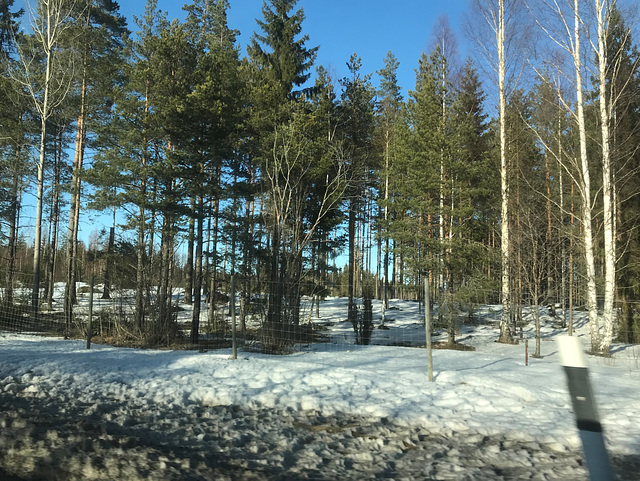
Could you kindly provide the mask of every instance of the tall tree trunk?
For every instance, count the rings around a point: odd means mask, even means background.
[[[612,180],[610,142],[610,107],[607,103],[607,79],[606,28],[608,21],[608,6],[606,0],[595,0],[598,29],[598,72],[599,94],[599,109],[601,129],[602,155],[603,197],[603,215],[605,275],[603,319],[603,332],[598,345],[591,348],[602,354],[609,355],[613,334],[613,326],[615,319],[614,299],[616,287],[616,273],[615,232],[613,211],[614,207],[614,187]]]
[[[113,274],[113,257],[115,246],[116,209],[114,205],[113,212],[112,225],[110,229],[106,256],[105,260],[104,279],[104,286],[102,299],[111,299],[111,282]]]
[[[245,219],[248,223],[247,228],[247,236],[244,243],[243,250],[243,262],[242,264],[244,288],[242,293],[241,310],[240,327],[244,337],[246,330],[246,323],[247,307],[251,301],[252,291],[251,274],[252,270],[251,266],[254,261],[252,257],[252,246],[254,231],[254,224],[253,220],[254,216],[255,203],[252,199],[246,198]]]
[[[570,227],[569,250],[569,297],[568,301],[569,303],[568,308],[569,312],[568,319],[568,334],[573,336],[573,317],[574,283],[574,255],[573,257],[575,231],[574,214],[574,182],[571,183],[570,216]]]
[[[553,266],[554,258],[552,244],[553,246],[551,204],[551,176],[548,155],[546,151],[544,157],[545,173],[546,203],[547,224],[546,235],[546,266],[547,288],[546,295],[552,306],[553,312],[555,311],[554,278],[553,273],[554,271]]]
[[[145,270],[146,247],[145,242],[145,225],[146,223],[144,206],[139,206],[139,216],[137,230],[137,257],[136,280],[135,318],[136,324],[141,331],[143,330],[145,317],[145,309],[146,305],[145,298],[145,287],[144,282],[145,278],[144,274]]]
[[[150,270],[151,257],[147,255],[147,245],[145,244],[146,228],[146,214],[145,204],[148,191],[148,185],[145,171],[147,166],[149,153],[148,148],[148,140],[145,133],[142,140],[142,157],[141,161],[142,167],[142,177],[140,181],[140,194],[139,215],[137,229],[137,255],[136,278],[135,319],[136,325],[141,332],[144,332],[147,302],[145,295],[145,288],[150,287],[145,285],[145,264]],[[148,90],[148,83],[145,95],[145,124],[149,109]],[[148,247],[151,251],[153,247],[153,240],[151,239]]]
[[[31,315],[34,320],[38,318],[40,279],[41,247],[41,231],[43,203],[44,179],[45,148],[46,130],[46,119],[43,114],[41,121],[40,156],[37,165],[37,177],[36,214],[34,240],[33,269],[33,275],[31,305]],[[48,94],[48,89],[45,87],[45,104],[47,104]],[[47,62],[47,77],[49,77],[49,62]]]
[[[385,206],[384,210],[385,230],[385,238],[384,267],[384,280],[383,285],[384,292],[383,299],[384,309],[389,309],[389,260],[390,240],[389,229],[388,225],[389,221],[388,205],[389,199],[389,173],[390,167],[389,142],[388,137],[386,141],[385,158],[385,185],[384,194]],[[384,323],[384,316],[383,318],[383,325]]]
[[[505,11],[504,0],[499,0],[498,26],[497,31],[498,69],[498,83],[500,120],[499,124],[500,136],[500,149],[501,165],[500,169],[501,185],[501,253],[502,273],[501,277],[502,293],[502,315],[500,323],[500,331],[499,342],[512,342],[512,336],[508,329],[511,311],[511,278],[509,224],[509,200],[508,177],[508,167],[506,155],[506,102],[505,79],[506,75],[505,58]]]
[[[356,306],[354,300],[355,275],[356,265],[356,212],[355,199],[351,198],[349,201],[348,228],[348,312],[348,320],[354,324],[356,321]]]
[[[156,326],[158,339],[168,339],[168,323],[169,312],[168,305],[170,304],[169,297],[170,295],[168,291],[170,266],[170,253],[169,249],[170,243],[170,221],[166,212],[163,216],[161,232],[160,261],[160,275],[158,281],[158,292],[156,302],[158,313],[158,321]]]
[[[190,336],[192,344],[197,344],[199,339],[199,329],[202,295],[203,263],[204,221],[204,201],[202,195],[198,195],[197,202],[194,203],[195,207],[197,222],[197,228],[195,225],[195,263],[193,275],[193,310],[192,323]]]
[[[560,160],[563,152],[562,137],[562,112],[561,105],[559,102],[558,117],[558,122],[557,133],[558,137],[557,158],[559,162],[559,169],[558,169],[560,213],[561,218],[559,236],[558,234],[561,250],[561,290],[562,328],[566,328],[567,318],[567,268],[566,264],[567,256],[567,246],[566,231],[564,226],[565,218],[564,170]],[[572,181],[570,176],[568,180]]]
[[[210,254],[213,258],[213,262],[210,282],[209,297],[209,319],[212,324],[214,322],[216,310],[215,299],[218,286],[217,287],[218,267],[217,258],[219,234],[220,212],[220,204],[218,196],[213,201],[213,229],[212,244]],[[220,186],[221,174],[219,166],[216,166],[214,174],[216,179],[216,186]]]
[[[185,269],[185,282],[184,301],[187,305],[192,303],[192,292],[194,288],[194,246],[195,224],[195,219],[198,214],[196,214],[196,201],[192,196],[191,203],[191,210],[192,214],[189,220],[187,244],[187,257]],[[202,215],[201,210],[199,215]]]
[[[580,29],[582,25],[579,10],[579,0],[574,0],[574,49],[572,53],[576,75],[576,111],[579,136],[581,169],[580,178],[580,186],[583,232],[583,238],[585,254],[587,289],[587,297],[586,302],[589,315],[589,320],[592,349],[597,349],[599,345],[598,340],[599,334],[596,285],[595,260],[592,221],[592,204],[589,165],[587,153],[587,146],[586,125],[584,111],[582,65],[580,54]]]
[[[47,303],[50,309],[52,309],[55,280],[55,273],[58,245],[58,227],[60,204],[59,198],[60,196],[60,187],[62,138],[63,132],[59,132],[59,149],[56,150],[56,157],[54,167],[54,176],[51,221],[50,254],[47,267],[48,271]]]
[[[9,230],[8,249],[9,263],[6,275],[6,288],[5,292],[7,303],[10,307],[13,303],[14,289],[13,290],[15,270],[18,232],[19,196],[19,190],[20,176],[16,170],[13,175],[9,208]],[[20,159],[21,149],[19,146],[16,152],[16,160]]]
[[[65,312],[67,325],[70,325],[72,318],[73,306],[76,302],[76,286],[77,247],[79,220],[81,185],[81,172],[83,165],[83,161],[86,135],[85,124],[86,92],[86,80],[83,75],[81,89],[80,110],[77,122],[76,137],[72,178],[69,224],[67,239],[67,246],[65,300]]]

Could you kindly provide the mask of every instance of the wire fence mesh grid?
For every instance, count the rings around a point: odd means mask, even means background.
[[[74,303],[68,306],[64,301],[70,294],[61,281],[40,289],[37,314],[32,306],[31,276],[15,273],[11,286],[4,283],[0,288],[0,331],[51,334],[74,338],[86,338],[89,333],[95,342],[140,347],[166,347],[206,350],[232,347],[233,339],[240,349],[276,354],[308,350],[325,351],[353,350],[369,345],[425,347],[423,294],[417,286],[404,286],[388,293],[403,295],[384,300],[381,289],[372,297],[345,297],[346,286],[335,284],[321,290],[284,285],[276,286],[265,281],[226,275],[213,282],[205,282],[199,296],[195,291],[170,285],[137,287],[129,285],[77,282]],[[459,340],[465,326],[497,325],[502,315],[502,306],[481,301],[499,299],[499,292],[477,289],[472,296],[461,298],[435,291],[432,304],[434,335]],[[585,310],[579,305],[570,313],[564,303],[548,301],[536,306],[530,301],[514,310],[510,328],[514,336],[531,337],[537,312],[558,329],[566,329],[569,322],[584,322],[584,316],[574,315]],[[634,327],[619,321],[617,334],[622,340],[628,333],[624,330]]]

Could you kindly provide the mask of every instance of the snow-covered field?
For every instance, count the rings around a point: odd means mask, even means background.
[[[562,332],[544,310],[541,358],[525,361],[525,345],[496,344],[498,308],[487,307],[477,313],[478,325],[461,327],[457,339],[476,351],[434,350],[434,382],[428,382],[426,350],[396,345],[424,345],[424,327],[417,303],[392,300],[387,331],[375,328],[370,346],[353,346],[351,325],[346,322],[346,299],[329,299],[321,305],[320,318],[312,321],[324,324],[332,342],[302,346],[291,356],[270,356],[240,349],[238,359],[230,360],[231,350],[205,352],[127,349],[94,344],[89,351],[82,342],[0,332],[0,479],[178,479],[587,479],[581,449],[554,337]],[[590,374],[614,467],[621,479],[638,479],[640,471],[640,438],[638,400],[640,393],[640,346],[615,345],[612,359],[589,357]],[[588,348],[584,313],[575,313],[579,337]],[[532,321],[523,331],[531,353],[534,348]],[[374,324],[379,325],[380,304],[374,304]],[[447,340],[444,332],[437,332],[433,340]]]

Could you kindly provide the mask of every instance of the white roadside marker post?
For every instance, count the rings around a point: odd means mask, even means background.
[[[567,377],[567,381],[580,438],[583,446],[583,451],[590,479],[594,481],[607,481],[614,480],[604,440],[602,425],[600,423],[592,390],[582,346],[578,338],[574,336],[561,336],[557,338],[561,362]]]

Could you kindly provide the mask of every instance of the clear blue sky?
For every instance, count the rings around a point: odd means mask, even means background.
[[[457,39],[460,55],[460,62],[464,62],[468,49],[464,48],[467,42],[460,28],[465,13],[469,8],[470,0],[298,0],[296,8],[303,7],[306,18],[303,24],[303,33],[309,36],[309,47],[320,46],[315,66],[322,65],[327,69],[336,83],[348,74],[346,63],[354,52],[362,58],[362,72],[373,74],[372,81],[377,88],[378,80],[375,72],[383,67],[383,60],[390,49],[400,62],[398,74],[399,84],[404,92],[415,87],[415,70],[422,52],[431,50],[434,26],[441,16],[446,15]],[[229,0],[230,6],[228,14],[230,27],[240,31],[239,42],[243,56],[246,52],[245,48],[257,26],[255,18],[262,19],[263,0]],[[146,0],[117,0],[122,14],[127,18],[130,30],[134,31],[138,28],[133,24],[133,16],[143,17]],[[187,0],[158,0],[158,9],[167,12],[169,19],[184,19],[185,13],[182,9]],[[15,0],[14,8],[21,8],[28,2],[35,6],[36,0]]]
[[[433,27],[441,15],[447,15],[452,29],[457,37],[460,52],[463,56],[465,40],[460,29],[460,24],[469,5],[469,0],[298,0],[297,7],[303,7],[306,18],[303,24],[303,33],[309,36],[309,47],[320,46],[315,65],[323,65],[331,74],[335,82],[348,74],[346,63],[354,52],[362,58],[363,72],[375,74],[372,80],[376,87],[378,82],[375,72],[382,68],[385,55],[390,49],[400,62],[398,80],[404,92],[415,86],[415,70],[421,53],[431,49]],[[255,19],[262,19],[262,0],[231,0],[228,14],[229,26],[242,32],[239,38],[242,55],[246,53],[245,47],[257,27]],[[145,0],[120,0],[121,11],[129,20],[131,30],[135,30],[131,15],[143,16]],[[168,18],[184,18],[183,1],[158,0],[158,9],[168,12]]]

